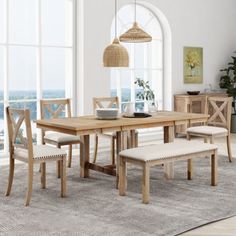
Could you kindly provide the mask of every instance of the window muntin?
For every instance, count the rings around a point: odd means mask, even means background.
[[[7,145],[6,128],[6,121],[4,115],[4,109],[9,105],[16,108],[29,108],[31,112],[32,128],[34,138],[36,141],[37,133],[35,123],[32,121],[39,117],[39,100],[42,98],[57,98],[72,97],[71,93],[72,89],[74,75],[73,71],[74,49],[73,34],[74,36],[74,0],[0,0],[0,150],[8,148],[3,144]]]

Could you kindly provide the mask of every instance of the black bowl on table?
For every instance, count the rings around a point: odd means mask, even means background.
[[[200,93],[200,91],[187,91],[187,94],[190,95],[199,95]]]

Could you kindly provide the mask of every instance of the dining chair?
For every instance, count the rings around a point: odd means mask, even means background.
[[[107,139],[111,141],[111,157],[112,165],[115,165],[115,155],[116,137],[116,133],[114,132],[110,133],[98,134],[95,134],[95,141],[94,152],[93,163],[96,163],[97,158],[98,144],[98,140],[99,136]],[[94,97],[93,99],[93,103],[94,115],[96,111],[96,109],[101,108],[119,108],[119,98],[117,97],[101,97],[103,98]]]
[[[44,189],[46,188],[46,163],[50,161],[56,161],[60,163],[61,177],[61,197],[66,197],[66,152],[63,150],[58,148],[45,145],[33,145],[32,132],[31,128],[30,115],[30,110],[14,109],[7,107],[6,109],[9,144],[9,156],[10,160],[8,185],[6,193],[6,196],[9,196],[11,191],[13,181],[15,164],[15,160],[21,161],[27,163],[28,167],[28,185],[26,197],[25,201],[25,205],[28,206],[30,202],[32,194],[33,182],[33,174],[34,164],[40,163],[42,168],[41,171],[41,188]]]
[[[40,103],[41,119],[49,119],[65,117],[71,117],[71,106],[70,99],[46,99],[44,100],[40,100]],[[72,157],[72,145],[75,144],[80,144],[80,149],[82,149],[82,143],[79,137],[77,136],[66,134],[61,133],[57,132],[47,131],[42,130],[42,143],[44,144],[48,144],[53,145],[59,148],[61,148],[61,146],[69,145],[68,161],[68,165],[69,169],[71,167]],[[57,167],[57,176],[60,177],[60,165],[58,162]]]
[[[97,108],[118,108],[119,110],[119,99],[116,95],[116,97],[94,97],[93,99],[93,103],[94,115],[95,113]],[[96,163],[97,157],[98,146],[98,142],[99,136],[102,137],[109,139],[111,142],[111,157],[112,165],[115,165],[115,159],[116,153],[115,155],[116,139],[116,132],[111,132],[113,133],[96,134],[95,137],[94,155],[93,159],[93,163]],[[135,131],[135,145],[137,148],[138,144],[138,133],[139,132]],[[127,143],[127,147],[131,146],[130,145],[130,141],[129,136],[127,133],[127,138],[125,139]]]
[[[209,97],[208,100],[207,112],[210,116],[206,124],[207,125],[199,126],[195,126],[187,128],[187,138],[190,139],[192,135],[193,136],[203,137],[204,138],[204,142],[207,143],[210,139],[210,143],[214,144],[214,139],[218,137],[226,137],[228,154],[229,161],[232,162],[231,142],[231,138],[230,129],[231,123],[232,101],[233,101],[232,97]]]

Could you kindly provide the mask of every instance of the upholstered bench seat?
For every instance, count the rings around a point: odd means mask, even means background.
[[[142,187],[143,203],[149,203],[149,175],[150,167],[157,165],[167,164],[171,162],[182,160],[188,160],[188,169],[187,173],[189,181],[192,177],[192,158],[211,156],[211,183],[214,187],[217,183],[217,146],[212,144],[203,143],[195,141],[187,141],[179,143],[170,143],[153,145],[135,148],[124,150],[119,153],[119,193],[121,196],[125,196],[126,184],[126,163],[128,162],[134,164],[141,165],[143,168],[143,176]]]
[[[164,144],[152,145],[141,147],[124,150],[119,153],[120,156],[124,156],[130,159],[142,161],[147,162],[151,161],[164,160],[176,159],[176,157],[181,157],[186,155],[198,153],[211,150],[214,148],[217,149],[216,145],[207,144],[201,145],[204,144],[199,142],[193,141],[187,141],[182,144],[180,143],[168,143]]]

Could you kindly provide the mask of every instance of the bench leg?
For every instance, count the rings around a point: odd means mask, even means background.
[[[192,159],[189,159],[187,165],[188,166],[187,169],[187,178],[188,180],[192,180],[192,174],[193,170]]]
[[[142,186],[142,199],[143,203],[148,204],[149,202],[149,193],[150,189],[149,191],[150,179],[150,168],[146,163],[143,167],[143,171]]]
[[[165,178],[168,180],[174,179],[174,162],[167,162],[169,163],[165,163],[164,166]]]
[[[121,196],[125,196],[126,184],[126,162],[124,158],[122,157],[120,157],[119,170],[119,195]]]
[[[175,130],[174,126],[165,126],[164,129],[164,143],[166,143],[173,142],[174,140],[174,128]],[[164,165],[165,178],[169,180],[174,179],[174,162],[170,162],[165,164]]]
[[[41,188],[44,189],[46,188],[46,163],[44,162],[40,164],[41,170]]]
[[[218,178],[217,167],[218,163],[217,162],[217,154],[215,153],[216,154],[212,154],[211,157],[211,184],[212,186],[216,186],[217,184],[217,176]]]
[[[187,135],[187,140],[189,140],[190,142],[191,138],[191,136],[188,132],[186,135]]]

